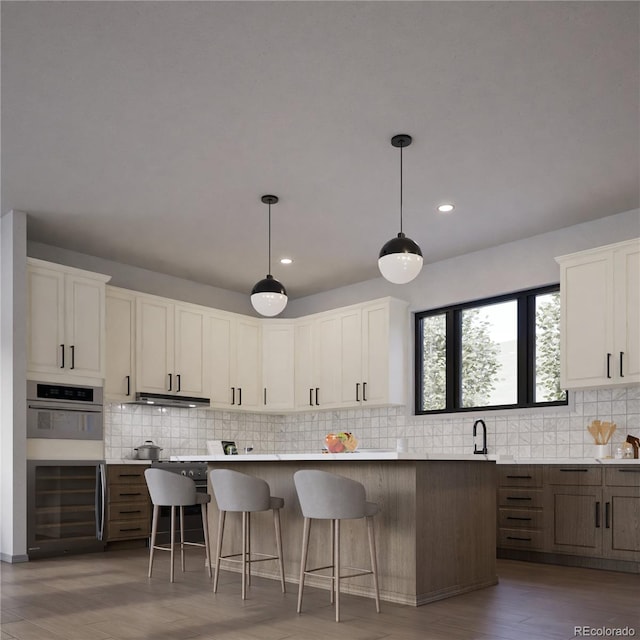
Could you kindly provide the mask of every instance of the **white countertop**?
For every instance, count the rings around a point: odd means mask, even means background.
[[[107,459],[105,464],[119,464],[150,465],[152,461],[150,460],[126,459]]]
[[[444,461],[487,461],[502,464],[573,464],[579,465],[592,464],[640,464],[640,460],[626,460],[586,458],[515,459],[510,456],[502,454],[479,455],[475,454],[429,454],[413,452],[401,453],[395,451],[373,450],[360,450],[353,453],[290,453],[223,455],[193,455],[171,456],[170,461],[193,462],[231,462],[235,463],[273,461],[371,461],[379,460],[400,461],[419,461],[423,460]],[[134,462],[146,462],[144,461],[130,461]]]

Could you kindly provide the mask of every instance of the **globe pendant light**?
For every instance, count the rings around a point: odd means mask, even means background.
[[[404,234],[402,225],[403,219],[403,174],[402,149],[410,145],[412,141],[411,136],[404,134],[394,135],[391,141],[392,146],[400,148],[400,233],[384,245],[380,251],[378,263],[379,269],[383,277],[390,282],[396,284],[404,284],[413,280],[421,271],[423,264],[422,253],[418,245]]]
[[[253,288],[251,294],[251,302],[253,307],[259,314],[269,317],[275,316],[282,312],[287,305],[288,299],[286,291],[283,285],[271,275],[271,205],[278,203],[278,197],[273,195],[265,195],[260,199],[263,203],[268,204],[268,273],[266,277],[258,282]]]

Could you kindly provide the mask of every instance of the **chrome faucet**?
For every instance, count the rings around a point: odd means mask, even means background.
[[[488,453],[487,446],[487,435],[485,422],[481,418],[475,421],[473,426],[474,448],[474,454],[480,454],[485,455]],[[477,433],[477,425],[480,424],[482,428],[483,440],[482,445],[482,449],[478,449],[475,442],[475,438]]]

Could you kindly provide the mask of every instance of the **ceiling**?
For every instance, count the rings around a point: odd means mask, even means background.
[[[29,239],[245,293],[267,273],[267,208],[259,198],[270,192],[281,198],[272,209],[273,273],[295,298],[378,276],[377,255],[383,244],[399,232],[399,150],[390,145],[392,134],[409,133],[415,141],[404,152],[404,231],[420,245],[428,263],[639,207],[640,160],[640,3],[627,2],[2,2],[2,211],[27,211]],[[439,214],[437,204],[455,202],[453,214]],[[295,260],[289,267],[278,264],[283,255]]]

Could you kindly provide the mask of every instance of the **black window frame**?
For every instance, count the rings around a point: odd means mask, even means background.
[[[552,284],[541,287],[466,302],[416,313],[414,320],[414,405],[415,415],[424,415],[531,408],[555,406],[566,406],[568,402],[569,392],[565,389],[565,400],[535,402],[535,359],[536,309],[535,304],[537,296],[560,291],[560,284]],[[462,311],[469,309],[505,302],[517,300],[517,400],[516,404],[466,407],[460,406],[461,382]],[[445,314],[446,330],[446,389],[445,408],[430,410],[422,410],[422,382],[423,342],[421,332],[423,318]]]

